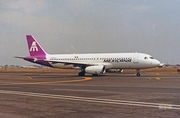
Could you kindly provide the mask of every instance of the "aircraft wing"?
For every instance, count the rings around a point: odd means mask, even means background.
[[[94,63],[80,62],[76,62],[61,60],[53,60],[41,59],[33,58],[29,57],[31,58],[25,57],[21,57],[17,56],[14,58],[18,58],[22,59],[37,62],[35,61],[40,61],[51,62],[52,64],[56,64],[60,63],[66,65],[70,65],[81,66],[79,67],[86,66],[84,67],[89,66],[98,66],[99,65],[110,66],[112,66],[107,63],[106,64],[104,63],[105,64],[99,63]]]
[[[91,64],[84,62],[78,62],[66,61],[58,60],[60,61],[55,60],[51,60],[41,59],[33,58],[23,57],[17,56],[14,58],[18,58],[22,59],[35,61],[40,60],[48,62],[51,62],[53,64],[61,63],[67,65],[72,65],[70,64],[74,65],[85,66],[95,65],[96,64]]]
[[[101,66],[99,65],[103,66],[101,65],[106,66],[106,68],[112,68],[112,64],[110,63],[102,63],[104,64],[100,63],[94,63],[80,62],[74,62],[70,61],[58,60],[59,61],[55,60],[46,60],[47,62],[51,62],[52,64],[61,63],[65,65],[69,65],[80,66],[80,67],[85,66],[85,67],[90,66]]]
[[[72,65],[70,64],[74,65],[85,66],[92,66],[97,64],[88,63],[84,62],[78,62],[66,61],[58,60],[60,61],[54,60],[46,60],[47,62],[51,62],[53,64],[60,63],[64,64],[63,63],[66,65]]]

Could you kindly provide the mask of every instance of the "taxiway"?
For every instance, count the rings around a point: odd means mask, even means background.
[[[144,74],[140,77],[137,77],[132,74],[108,74],[96,77],[86,76],[88,77],[77,77],[75,73],[69,74],[47,73],[1,73],[0,80],[0,117],[8,118],[12,117],[23,118],[37,118],[41,117],[66,118],[78,118],[82,117],[91,118],[120,118],[129,117],[127,118],[141,117],[145,118],[158,117],[164,118],[169,117],[177,118],[180,117],[180,88],[179,84],[180,82],[180,78],[179,74]]]

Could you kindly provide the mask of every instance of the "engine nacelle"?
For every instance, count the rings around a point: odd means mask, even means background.
[[[89,66],[85,68],[85,72],[91,74],[96,74],[105,73],[106,70],[104,66]]]
[[[123,69],[107,69],[107,72],[116,73],[114,72],[118,73],[122,73],[123,71]]]

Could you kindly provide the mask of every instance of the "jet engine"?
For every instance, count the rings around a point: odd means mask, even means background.
[[[85,68],[85,72],[91,74],[96,74],[105,73],[106,70],[104,66],[89,66]]]

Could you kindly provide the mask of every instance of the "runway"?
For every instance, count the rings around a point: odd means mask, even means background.
[[[52,73],[1,73],[0,80],[0,117],[7,118],[13,117],[22,118],[37,118],[41,117],[66,118],[78,118],[82,117],[91,118],[110,118],[108,117],[116,118],[120,118],[129,117],[127,118],[141,117],[145,118],[158,117],[164,118],[171,117],[176,118],[180,117],[180,88],[179,84],[180,82],[180,78],[179,74],[144,74],[140,77],[137,77],[133,74],[119,74],[115,73],[103,75],[96,77],[87,76],[85,77],[78,77],[75,73],[70,74]]]

